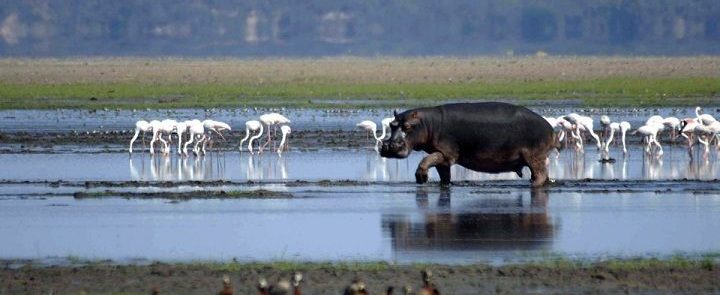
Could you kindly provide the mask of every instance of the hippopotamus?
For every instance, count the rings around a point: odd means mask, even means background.
[[[554,146],[554,136],[553,129],[543,117],[522,106],[499,102],[481,102],[479,103],[456,103],[424,108],[411,109],[401,113],[394,112],[395,118],[390,124],[391,136],[382,142],[380,155],[389,158],[407,158],[412,150],[424,151],[428,154],[419,164],[415,174],[416,183],[421,184],[428,181],[428,168],[435,167],[440,177],[440,185],[447,186],[451,182],[451,165],[456,164],[475,171],[491,173],[514,172],[521,177],[523,167],[529,167],[531,174],[531,186],[536,187],[542,186],[550,182],[545,161]]]

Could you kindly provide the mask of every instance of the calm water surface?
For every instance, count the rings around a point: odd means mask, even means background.
[[[608,256],[647,256],[716,251],[720,248],[720,194],[635,192],[624,193],[576,192],[547,192],[516,188],[487,189],[468,187],[454,187],[449,190],[441,190],[435,186],[395,185],[377,185],[352,187],[269,187],[292,192],[295,197],[290,199],[191,200],[177,203],[164,200],[88,199],[78,200],[71,197],[21,198],[5,197],[0,200],[0,252],[3,258],[34,258],[75,256],[94,259],[112,259],[121,261],[138,258],[176,261],[237,259],[247,261],[291,260],[306,261],[367,260],[452,263],[521,261],[558,253],[590,259]]]

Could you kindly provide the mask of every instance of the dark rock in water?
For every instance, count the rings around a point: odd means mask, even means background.
[[[604,159],[600,159],[599,162],[604,163],[611,163],[611,164],[616,162],[616,159],[612,158],[602,158]]]

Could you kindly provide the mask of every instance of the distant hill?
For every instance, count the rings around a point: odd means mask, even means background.
[[[675,55],[720,54],[720,0],[638,0],[634,1],[520,0],[460,0],[448,1],[426,0],[399,1],[379,0],[347,1],[326,0],[308,1],[217,0],[209,1],[187,0],[5,0],[0,3],[0,56],[42,56],[57,57],[82,55],[159,56],[314,56],[347,54],[352,55],[427,55],[528,54]]]

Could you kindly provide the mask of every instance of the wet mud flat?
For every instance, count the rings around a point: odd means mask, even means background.
[[[134,133],[128,130],[115,130],[111,131],[95,132],[90,131],[82,132],[19,131],[15,132],[0,132],[0,153],[15,153],[87,151],[89,149],[106,152],[128,152],[128,144]],[[306,150],[316,150],[320,148],[329,148],[342,149],[366,147],[373,147],[374,141],[367,132],[356,130],[312,130],[306,131],[294,130],[288,138],[291,148]],[[216,138],[212,145],[211,149],[228,151],[239,150],[240,141],[245,137],[245,130],[228,132],[224,134],[224,139]],[[133,148],[135,152],[147,151],[153,134],[146,134],[144,140],[141,135],[135,143]],[[173,154],[177,152],[177,137],[173,136],[171,145]],[[280,132],[273,134],[274,146],[278,145]],[[263,136],[260,140],[254,141],[254,149],[257,150],[257,142],[265,143],[267,137]],[[159,152],[162,142],[156,142],[156,148]],[[243,150],[247,150],[248,140],[243,143]],[[192,144],[187,149],[192,150]],[[275,151],[270,145],[270,151]]]
[[[135,294],[148,294],[155,289],[160,294],[214,294],[222,289],[222,276],[227,275],[236,294],[253,294],[257,292],[255,287],[260,277],[265,278],[272,284],[280,279],[289,279],[294,271],[302,272],[304,279],[301,288],[305,294],[338,294],[356,278],[362,279],[371,294],[383,294],[388,286],[394,286],[396,295],[405,285],[417,290],[422,286],[420,272],[429,268],[433,273],[433,282],[443,294],[463,294],[582,293],[599,293],[604,294],[637,293],[707,294],[720,292],[720,262],[709,260],[693,261],[679,258],[670,261],[642,260],[612,261],[587,263],[564,260],[542,263],[495,266],[482,264],[462,265],[393,265],[382,263],[353,264],[279,263],[274,264],[208,263],[177,264],[157,263],[133,265],[118,265],[111,262],[80,263],[57,266],[35,266],[18,261],[0,261],[6,266],[0,269],[0,292],[4,294],[108,294],[112,293]]]

